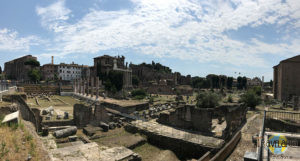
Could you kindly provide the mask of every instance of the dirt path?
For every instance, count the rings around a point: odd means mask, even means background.
[[[248,119],[246,124],[245,125],[242,129],[242,135],[241,139],[238,144],[234,151],[232,153],[227,159],[227,161],[239,161],[243,160],[244,155],[246,151],[250,151],[254,152],[256,151],[256,147],[252,142],[252,136],[257,133],[259,133],[260,129],[262,125],[262,119],[259,114],[255,114],[255,115]]]

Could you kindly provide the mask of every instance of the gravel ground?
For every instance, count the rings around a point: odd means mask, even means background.
[[[242,135],[241,139],[238,144],[234,151],[232,153],[227,159],[227,161],[239,161],[243,160],[244,155],[246,151],[250,151],[254,152],[256,151],[256,147],[252,142],[252,136],[259,132],[262,125],[262,117],[261,119],[260,115],[256,114],[248,119],[246,124],[242,129]]]

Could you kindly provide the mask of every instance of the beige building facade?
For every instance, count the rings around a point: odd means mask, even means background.
[[[293,57],[282,61],[277,65],[273,67],[274,71],[273,76],[273,88],[274,98],[282,101],[284,100],[288,100],[292,98],[292,96],[300,96],[300,55]]]

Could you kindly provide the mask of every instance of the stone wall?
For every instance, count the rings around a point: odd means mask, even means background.
[[[181,105],[181,106],[175,109],[170,110],[166,112],[161,113],[157,121],[160,123],[168,125],[185,129],[188,129],[197,131],[206,132],[210,133],[212,124],[212,119],[213,109],[201,108],[197,108],[193,105]]]
[[[219,105],[221,106],[217,107],[215,111],[219,114],[221,113],[224,117],[225,116],[226,123],[226,127],[223,132],[223,137],[226,138],[224,139],[229,138],[235,134],[238,129],[246,122],[246,119],[247,107],[240,105],[242,104],[236,103],[226,103],[228,104]]]
[[[93,116],[92,111],[92,107],[84,105],[85,104],[75,104],[73,110],[73,116],[75,125],[79,128],[81,128],[85,126],[90,123],[90,120],[91,122]]]
[[[109,117],[106,110],[103,105],[99,104],[97,104],[96,106],[95,104],[94,115],[94,121],[98,122],[103,121],[103,122],[107,122],[109,121]]]
[[[146,89],[147,93],[152,94],[160,94],[171,95],[176,94],[174,90],[173,90],[171,86],[163,85],[150,85],[149,87],[148,85],[147,91]]]
[[[57,85],[35,85],[31,84],[29,85],[22,85],[23,88],[24,86],[24,92],[28,94],[39,94],[43,93],[52,94],[59,94],[59,86]]]
[[[45,121],[44,120],[43,125],[50,127],[65,126],[71,126],[75,125],[74,122],[73,118],[72,120],[66,120],[52,121]]]
[[[199,158],[207,152],[210,151],[217,151],[218,149],[211,148],[209,147],[205,147],[199,144],[197,144],[180,139],[176,138],[169,137],[167,136],[161,135],[158,133],[148,132],[147,130],[141,129],[138,128],[129,124],[125,126],[126,131],[133,133],[140,133],[146,135],[147,137],[148,142],[161,148],[165,149],[169,149],[173,151],[180,159],[183,159],[188,157]]]
[[[41,123],[39,115],[39,113],[36,113],[30,108],[22,97],[23,96],[19,95],[15,94],[16,95],[11,95],[12,101],[13,102],[17,104],[18,108],[19,111],[20,109],[21,116],[24,120],[29,121],[33,124],[38,132],[40,131],[42,126],[41,126],[40,122]]]
[[[75,103],[73,113],[74,111],[73,117],[74,123],[78,128],[82,128],[86,126],[88,124],[92,124],[99,125],[99,122],[102,121],[108,123],[110,120],[110,118],[105,108],[106,107],[101,104],[96,104],[94,108],[94,110],[92,106],[81,104],[76,104]]]
[[[300,127],[299,123],[295,123],[289,122],[282,120],[275,119],[269,118],[268,117],[265,121],[265,127],[268,128],[273,131],[278,131],[283,132],[281,131],[296,133],[300,133]]]

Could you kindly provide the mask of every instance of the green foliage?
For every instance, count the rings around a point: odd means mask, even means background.
[[[232,103],[233,101],[232,95],[229,95],[227,98],[227,102]]]
[[[206,76],[206,79],[210,82],[211,88],[219,88],[220,86],[219,80],[220,80],[219,76],[218,75],[210,74]]]
[[[226,84],[227,88],[228,89],[232,89],[233,79],[233,77],[228,77],[227,80]]]
[[[9,151],[10,150],[6,148],[6,143],[4,142],[1,143],[0,152],[0,159],[2,159]]]
[[[41,77],[41,72],[37,69],[33,69],[29,71],[28,74],[29,78],[33,81],[35,82],[40,81]]]
[[[103,76],[105,88],[108,91],[112,91],[110,92],[116,93],[116,92],[121,90],[123,87],[123,73],[118,71],[110,71],[108,75],[107,76]]]
[[[144,99],[147,95],[146,91],[142,89],[135,89],[137,90],[133,90],[131,93],[132,97],[134,97],[136,99]]]
[[[241,77],[240,75],[237,79],[237,89],[242,90],[242,89],[246,89],[247,87],[247,78],[245,77]]]
[[[39,67],[40,66],[40,62],[34,59],[30,59],[28,60],[23,64],[28,65],[29,65],[33,67]]]
[[[210,87],[210,83],[207,79],[198,77],[196,77],[192,79],[192,87],[195,88],[201,89],[204,88],[208,88]]]
[[[197,103],[196,106],[200,108],[213,108],[219,105],[219,100],[220,102],[221,97],[215,93],[211,92],[200,92],[197,96],[196,101],[197,99]]]
[[[252,108],[254,110],[256,106],[260,104],[261,103],[261,99],[259,95],[256,94],[256,91],[252,90],[254,89],[249,89],[246,93],[241,96],[240,102],[244,103],[246,106]]]
[[[270,87],[273,87],[273,80],[270,80]]]
[[[151,96],[149,99],[149,104],[153,104],[154,100],[153,96],[152,98]]]
[[[132,75],[132,83],[134,86],[138,86],[140,81],[138,77],[136,75]]]
[[[256,95],[261,96],[262,91],[261,86],[256,86],[252,87],[252,89],[255,93]]]
[[[54,75],[54,79],[55,81],[59,80],[59,78],[56,72]]]

